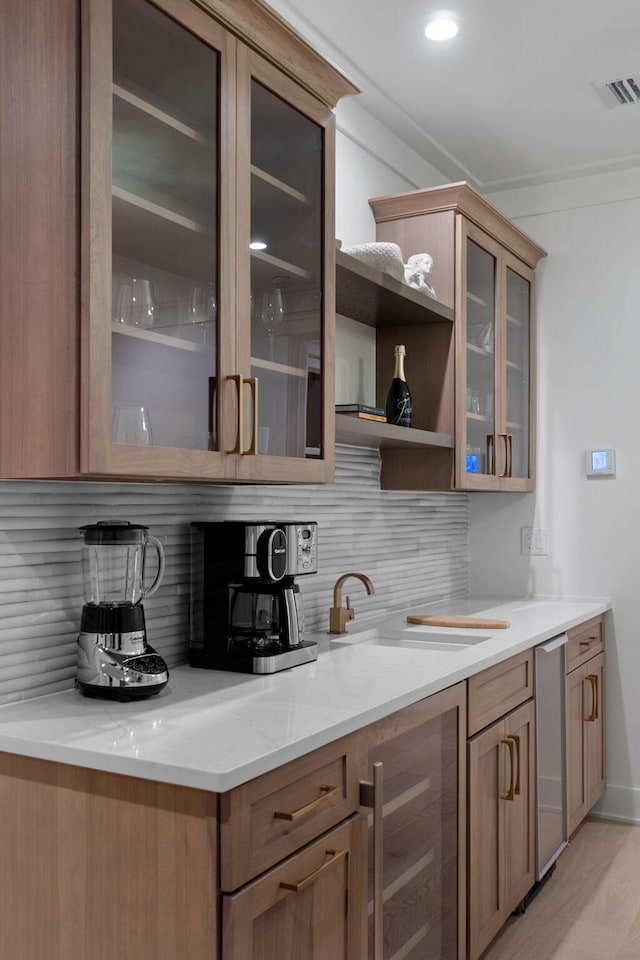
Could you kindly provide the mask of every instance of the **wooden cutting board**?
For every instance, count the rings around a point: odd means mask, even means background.
[[[510,623],[506,621],[465,616],[415,616],[409,615],[406,620],[410,623],[423,625],[464,628],[489,629],[502,629],[510,627]]]

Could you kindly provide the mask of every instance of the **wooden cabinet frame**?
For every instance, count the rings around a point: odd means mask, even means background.
[[[2,90],[3,141],[2,240],[0,246],[4,277],[0,315],[0,400],[6,427],[0,433],[0,475],[6,478],[115,479],[129,480],[322,482],[333,477],[334,173],[334,106],[340,97],[358,90],[309,46],[261,0],[153,0],[149,3],[219,51],[220,110],[218,147],[222,176],[219,183],[218,394],[216,451],[111,443],[111,326],[108,308],[111,298],[111,176],[112,54],[110,0],[35,0],[27,5],[11,0],[0,48],[7,81]],[[246,323],[246,302],[239,320],[238,249],[247,254],[236,230],[238,187],[237,151],[245,142],[247,114],[242,112],[236,87],[249,63],[285,99],[325,128],[324,210],[323,443],[322,458],[234,455],[238,416],[237,388],[229,377],[243,371],[243,333],[236,339],[238,324]],[[16,42],[16,36],[28,37],[28,47]]]
[[[420,450],[395,449],[384,455],[382,485],[391,489],[443,489],[521,491],[534,489],[535,443],[534,289],[533,284],[534,268],[546,252],[465,182],[369,200],[376,220],[378,241],[399,243],[405,259],[415,253],[429,252],[434,259],[433,284],[440,303],[455,310],[455,363],[443,356],[435,374],[440,387],[443,407],[455,421],[455,450],[433,448]],[[493,449],[497,454],[496,468],[491,474],[466,472],[467,413],[466,409],[467,363],[466,323],[467,317],[467,238],[475,240],[496,259],[494,373],[494,393],[493,414],[487,420],[488,433],[494,417]],[[529,283],[529,394],[528,477],[507,476],[506,453],[513,448],[506,419],[506,299],[508,270],[512,270]],[[425,349],[415,342],[421,358]]]

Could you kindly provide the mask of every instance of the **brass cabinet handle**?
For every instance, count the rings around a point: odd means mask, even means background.
[[[497,434],[504,439],[505,461],[505,465],[504,472],[500,474],[501,478],[512,478],[512,443],[513,439],[512,435],[505,433]]]
[[[300,892],[312,884],[326,871],[346,858],[347,854],[346,850],[341,851],[327,850],[325,854],[331,858],[321,866],[306,877],[296,882],[280,881],[280,888],[296,893]]]
[[[520,735],[509,735],[508,738],[514,742],[516,757],[516,771],[514,791],[515,797],[520,795],[521,760],[520,741]]]
[[[515,745],[512,737],[502,738],[500,742],[508,747],[510,759],[510,782],[509,789],[502,799],[510,801],[515,801],[515,774],[516,770]]]
[[[273,813],[274,818],[294,822],[302,818],[311,813],[328,800],[337,794],[339,789],[338,786],[324,785],[320,786],[321,795],[317,798],[298,809],[290,812],[276,811]]]
[[[243,376],[240,374],[232,375],[228,378],[236,383],[237,391],[237,427],[236,442],[234,448],[226,452],[232,454],[238,454],[242,452],[242,429],[244,420],[243,413]]]
[[[249,385],[252,391],[253,403],[252,436],[248,449],[240,451],[244,455],[258,455],[258,389],[259,379],[256,377],[244,379],[244,383]]]
[[[258,419],[258,378],[244,378],[242,374],[234,374],[228,378],[236,383],[238,408],[236,443],[233,449],[227,452],[231,454],[257,455]],[[252,391],[253,401],[253,412],[252,435],[249,447],[246,450],[242,449],[242,441],[244,421],[244,385],[248,385]]]
[[[486,437],[486,450],[487,462],[486,466],[487,474],[491,475],[495,472],[494,455],[494,435],[489,433]]]
[[[383,835],[383,763],[379,761],[373,764],[373,781],[360,781],[360,805],[373,808],[373,900],[374,904],[373,917],[373,955],[372,960],[383,960]]]
[[[586,718],[586,722],[595,722],[598,718],[599,714],[598,693],[598,676],[591,674],[586,676],[586,680],[590,683],[592,691],[592,710],[590,715]]]
[[[216,448],[216,427],[217,413],[216,406],[217,376],[212,376],[208,378],[208,450],[213,452]]]

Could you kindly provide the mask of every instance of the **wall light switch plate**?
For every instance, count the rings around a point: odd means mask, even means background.
[[[548,556],[549,550],[549,539],[548,530],[540,528],[521,527],[521,555],[532,556]]]

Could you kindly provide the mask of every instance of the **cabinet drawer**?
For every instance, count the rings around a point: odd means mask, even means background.
[[[348,736],[222,795],[220,799],[220,825],[221,887],[223,891],[232,891],[261,873],[347,817],[357,809],[359,801],[359,785],[355,738]]]
[[[533,696],[533,651],[529,650],[508,659],[468,679],[468,737],[473,735]]]
[[[604,650],[603,617],[597,617],[567,631],[568,637],[566,660],[566,669],[568,673],[597,654]]]
[[[363,885],[361,872],[365,854],[363,821],[357,814],[244,887],[236,893],[222,895],[222,911],[224,934],[222,940],[222,960],[279,960],[295,957],[301,960],[354,960],[363,956]]]

